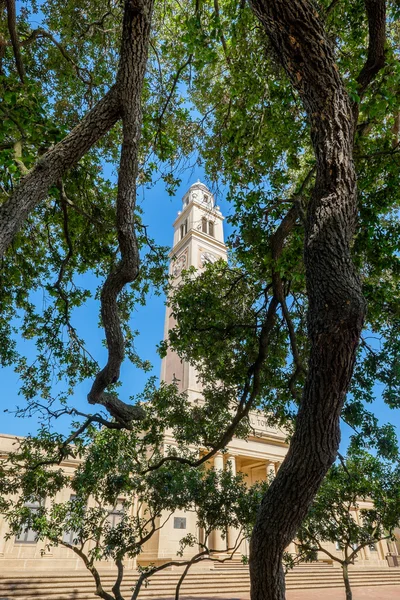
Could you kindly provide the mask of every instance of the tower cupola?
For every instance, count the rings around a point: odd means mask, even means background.
[[[183,240],[187,241],[187,237],[197,232],[207,237],[214,238],[217,242],[224,243],[222,221],[223,223],[223,217],[218,206],[216,206],[214,196],[205,184],[199,180],[193,184],[184,195],[182,199],[182,208],[178,213],[177,218],[174,223],[174,248],[181,245]]]
[[[215,206],[215,201],[213,195],[207,187],[207,186],[198,180],[196,183],[192,184],[189,189],[183,197],[183,204],[182,209],[184,210],[193,200],[199,203],[209,210],[213,209]]]

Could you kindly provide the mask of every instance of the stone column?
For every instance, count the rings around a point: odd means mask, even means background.
[[[212,548],[217,551],[223,552],[226,547],[226,540],[222,539],[222,534],[221,530],[214,530],[212,536]],[[214,468],[216,472],[222,472],[224,469],[224,460],[222,454],[217,454],[214,459]]]
[[[4,557],[6,541],[5,536],[8,530],[8,525],[6,521],[3,516],[2,518],[0,515],[0,558]]]
[[[40,548],[40,554],[41,558],[52,557],[53,557],[53,552],[54,546],[48,546],[48,538],[44,538],[43,542],[43,547]],[[44,507],[49,510],[51,509],[52,502],[50,497],[46,497],[44,504]]]
[[[228,528],[228,535],[227,539],[229,548],[234,548],[239,536],[239,530],[232,526]],[[235,476],[237,471],[236,470],[236,458],[233,454],[227,458],[227,468],[229,465],[233,476]]]
[[[138,498],[137,494],[134,494],[133,501],[133,502],[130,508],[130,515],[128,515],[132,518],[137,517],[139,517],[138,512]],[[137,567],[137,557],[135,556],[134,558],[128,559],[128,560],[126,565],[128,569],[136,569]]]
[[[266,472],[267,480],[270,480],[271,478],[275,477],[276,472],[275,469],[275,463],[270,461],[268,461],[266,465]]]
[[[385,550],[383,545],[385,541],[381,540],[376,543],[376,547],[379,561],[380,560],[384,560],[386,559],[386,555]]]
[[[227,466],[229,466],[231,470],[233,476],[237,475],[236,474],[236,458],[234,455],[230,455],[227,460]]]
[[[296,546],[293,540],[286,549],[286,551],[290,553],[292,555],[296,555]]]
[[[368,545],[363,548],[364,552],[364,559],[370,561],[371,561],[371,551]]]

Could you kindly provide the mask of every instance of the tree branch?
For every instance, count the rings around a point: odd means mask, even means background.
[[[230,58],[228,49],[227,45],[221,26],[220,19],[219,4],[218,0],[214,0],[214,8],[215,14],[218,24],[219,34],[224,53],[227,62],[229,66],[231,63],[231,58]]]
[[[132,420],[143,419],[146,414],[141,407],[128,405],[117,398],[114,394],[104,392],[108,386],[117,382],[120,374],[120,369],[125,353],[125,343],[122,331],[118,308],[118,297],[123,288],[138,277],[140,260],[135,230],[136,185],[138,171],[138,149],[141,132],[142,117],[141,108],[141,94],[147,61],[153,0],[144,0],[140,3],[132,1],[125,4],[120,63],[117,79],[117,85],[119,89],[123,127],[123,137],[118,180],[118,188],[116,212],[117,216],[116,223],[121,259],[108,275],[101,292],[101,315],[106,337],[108,352],[108,359],[106,365],[97,375],[88,396],[89,404],[102,404],[120,423],[129,428]]]
[[[81,67],[76,63],[72,57],[61,43],[49,32],[42,28],[39,28],[31,32],[31,33],[28,37],[21,41],[20,45],[25,46],[30,45],[36,39],[41,38],[45,38],[50,40],[58,49],[65,60],[71,64],[77,75],[85,85],[87,85],[91,88],[93,84],[92,76],[89,70]],[[85,73],[87,78],[83,77],[83,73]]]
[[[368,86],[385,64],[386,21],[386,0],[365,0],[365,6],[368,20],[369,40],[367,59],[362,69],[357,78],[357,83],[359,84],[358,93],[361,98]]]
[[[20,43],[18,34],[17,30],[16,15],[16,11],[15,0],[6,0],[7,10],[7,18],[8,28],[11,40],[18,74],[22,83],[25,83],[26,76],[20,48]]]
[[[28,215],[46,196],[50,187],[58,182],[66,172],[76,165],[85,153],[114,126],[120,117],[119,89],[114,85],[110,90],[66,137],[43,155],[25,177],[20,182],[11,196],[0,207],[0,256],[4,255],[15,235],[19,231]]]

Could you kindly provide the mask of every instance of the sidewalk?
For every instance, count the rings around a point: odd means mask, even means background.
[[[353,595],[353,600],[400,600],[400,585],[394,585],[392,586],[355,587],[352,589]],[[340,588],[329,589],[323,588],[321,589],[314,589],[300,590],[296,591],[292,590],[287,591],[286,596],[286,600],[345,600],[345,592],[344,588]]]
[[[290,590],[286,592],[286,600],[345,600],[345,592],[344,588],[321,588],[318,589]],[[400,585],[386,586],[356,587],[353,588],[353,600],[400,600]],[[203,597],[182,595],[179,600],[250,600],[250,596],[246,594],[235,595],[219,594],[217,595],[208,595]],[[171,598],[165,598],[165,600],[174,600]]]

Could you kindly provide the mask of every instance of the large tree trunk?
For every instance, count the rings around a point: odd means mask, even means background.
[[[355,229],[357,208],[355,171],[352,157],[354,122],[351,105],[335,64],[332,52],[315,8],[306,0],[251,0],[251,6],[263,25],[293,85],[298,91],[310,120],[312,140],[317,164],[316,183],[307,214],[304,254],[309,304],[308,323],[310,350],[307,378],[297,419],[295,432],[286,458],[262,502],[250,546],[251,599],[256,600],[285,600],[284,576],[281,564],[282,553],[294,537],[327,471],[335,459],[340,439],[339,418],[354,366],[356,352],[365,314],[365,304],[362,296],[360,282],[351,259],[350,248]]]

